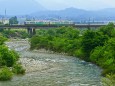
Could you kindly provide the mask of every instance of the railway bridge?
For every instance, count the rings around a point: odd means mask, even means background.
[[[70,24],[62,25],[36,25],[32,24],[34,25],[0,25],[0,29],[3,28],[1,29],[8,28],[6,29],[11,29],[15,28],[16,29],[21,29],[19,28],[23,29],[21,28],[26,29],[27,29],[27,32],[31,35],[37,34],[36,33],[36,29],[45,29],[56,28],[64,26],[66,27],[71,26],[77,28],[98,28],[102,26],[106,26],[108,24],[72,24],[68,25]]]

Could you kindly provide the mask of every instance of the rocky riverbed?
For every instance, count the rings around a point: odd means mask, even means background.
[[[0,86],[101,86],[101,81],[100,83],[101,75],[100,77],[101,71],[101,69],[93,64],[80,60],[79,59],[75,57],[58,54],[53,54],[53,52],[44,50],[45,49],[31,51],[29,50],[30,46],[28,40],[24,40],[20,39],[22,40],[12,40],[6,43],[10,49],[14,49],[15,50],[19,53],[21,58],[20,58],[19,62],[22,63],[23,66],[26,70],[26,74],[22,76],[14,76],[14,77],[11,81],[1,82],[0,81]]]

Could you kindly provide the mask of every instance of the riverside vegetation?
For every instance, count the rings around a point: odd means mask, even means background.
[[[94,30],[90,30],[82,31],[75,29],[71,27],[64,27],[56,29],[43,30],[39,30],[36,35],[31,38],[30,41],[31,45],[31,49],[40,49],[45,48],[46,50],[50,50],[56,52],[62,53],[62,52],[67,54],[70,55],[78,57],[83,60],[92,62],[96,64],[102,68],[103,68],[102,75],[107,77],[109,76],[110,81],[109,85],[106,83],[104,83],[104,86],[114,86],[115,84],[115,30],[114,25],[115,24],[111,23],[106,26],[98,28],[100,29]],[[103,79],[103,82],[107,80],[105,79]]]
[[[20,38],[24,39],[28,37],[30,37],[26,31],[26,28],[25,30],[23,29],[0,29],[0,33],[4,36],[8,38]]]
[[[25,73],[25,69],[22,68],[21,64],[20,64],[17,62],[19,58],[19,55],[13,50],[9,50],[7,46],[5,46],[4,42],[8,39],[4,37],[0,34],[0,81],[4,81],[12,79],[14,73],[15,74],[24,74]]]
[[[108,77],[103,79],[103,82],[107,82],[108,80],[108,83],[104,83],[105,86],[114,86],[115,82],[115,46],[115,32],[114,25],[111,23],[106,26],[102,27],[97,30],[89,30],[83,31],[75,29],[72,27],[63,27],[55,29],[41,30],[38,31],[37,34],[30,39],[31,47],[31,49],[39,49],[44,48],[47,50],[51,50],[55,52],[64,53],[68,54],[69,55],[79,57],[80,59],[84,59],[85,61],[89,61],[94,63],[98,65],[103,68],[103,70],[102,75]],[[18,31],[18,33],[21,31],[13,30],[4,30],[0,32],[3,34],[1,35],[0,36],[0,44],[1,48],[0,49],[7,49],[3,52],[3,50],[0,51],[0,63],[3,63],[1,64],[0,65],[0,80],[8,80],[12,78],[13,73],[20,74],[20,73],[24,75],[25,71],[22,67],[21,64],[16,64],[19,58],[19,55],[15,52],[11,50],[10,50],[4,45],[4,41],[7,39],[2,36],[3,35],[9,38],[11,37],[16,37],[23,38],[29,37],[25,31],[22,35],[17,34]],[[7,63],[11,60],[12,64]],[[10,57],[6,55],[11,55],[11,57]],[[12,36],[12,32],[14,35]],[[11,54],[8,54],[6,53],[10,53]],[[4,53],[5,53],[5,54],[1,54]],[[3,59],[4,58],[6,59]]]

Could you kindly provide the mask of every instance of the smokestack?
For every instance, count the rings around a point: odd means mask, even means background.
[[[6,8],[5,10],[5,19],[6,17]]]

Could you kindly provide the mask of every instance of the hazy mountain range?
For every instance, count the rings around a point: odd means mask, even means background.
[[[81,9],[73,8],[66,8],[68,9],[57,11],[42,11],[36,12],[31,14],[31,16],[35,16],[41,18],[53,18],[66,19],[78,21],[76,20],[80,21],[78,20],[83,21],[89,20],[89,18],[93,21],[94,20],[99,21],[97,20],[102,21],[100,20],[105,21],[114,21],[115,19],[115,8],[109,8],[96,11],[89,11]]]
[[[73,8],[67,8],[63,10],[53,11],[48,10],[45,8],[40,4],[34,0],[1,0],[0,3],[0,15],[5,15],[5,8],[6,10],[6,14],[9,15],[28,15],[32,17],[43,19],[65,19],[77,21],[77,20],[84,21],[89,20],[89,18],[92,20],[103,20],[101,21],[106,20],[115,20],[115,8],[109,8],[96,11],[89,11],[81,9]]]

